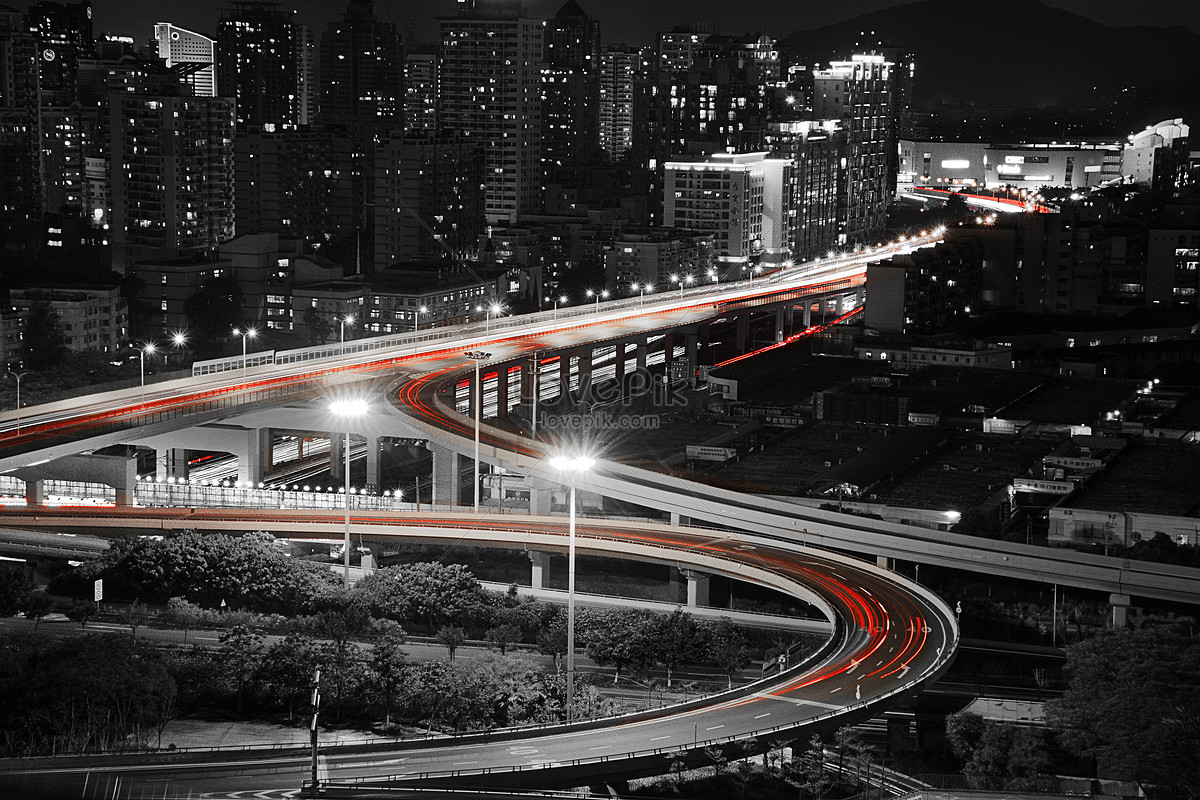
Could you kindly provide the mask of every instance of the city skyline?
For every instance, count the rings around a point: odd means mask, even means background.
[[[760,30],[777,37],[841,22],[881,9],[912,4],[890,0],[850,0],[834,5],[807,7],[781,0],[762,0],[734,5],[713,0],[671,0],[649,4],[628,0],[593,0],[581,4],[587,13],[601,22],[601,33],[604,43],[650,44],[656,32],[681,25],[704,22],[723,33],[738,34]],[[229,3],[196,4],[174,0],[163,2],[136,0],[110,5],[100,0],[95,8],[97,31],[132,36],[139,41],[152,33],[152,23],[166,21],[212,34],[221,9]],[[1189,0],[1169,0],[1146,7],[1135,7],[1118,0],[1052,0],[1047,6],[1074,13],[1112,27],[1137,26],[1166,27],[1180,25],[1200,34],[1200,7]],[[398,24],[407,42],[415,32],[417,42],[436,41],[436,17],[455,14],[455,0],[434,0],[406,12],[399,4],[375,3],[378,18]],[[340,18],[346,7],[344,0],[297,0],[290,4],[301,22],[315,26]],[[530,18],[549,19],[562,5],[564,0],[526,0]],[[988,10],[988,19],[1001,20],[1004,5]]]

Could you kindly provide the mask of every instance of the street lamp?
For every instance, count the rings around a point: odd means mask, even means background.
[[[654,286],[648,283],[636,283],[632,284],[633,291],[639,291],[639,306],[643,305],[645,292],[654,292]]]
[[[345,442],[344,449],[345,453],[344,476],[345,500],[344,556],[344,587],[349,590],[350,584],[350,468],[351,455],[350,428],[352,420],[365,414],[369,408],[366,399],[344,399],[331,401],[329,407],[333,414],[346,420]]]
[[[568,723],[572,720],[573,712],[575,649],[575,602],[576,552],[575,541],[576,519],[576,475],[589,471],[595,465],[595,459],[582,455],[564,455],[553,456],[550,460],[551,466],[560,472],[568,473],[570,477],[569,492],[569,511],[568,584],[567,674],[566,679],[566,710]]]
[[[421,314],[428,314],[428,306],[420,306],[415,313],[414,331],[419,330],[419,319]]]
[[[17,427],[16,431],[19,435],[21,428],[21,413],[20,390],[20,384],[21,380],[28,372],[17,373],[11,370],[6,370],[7,374],[13,376],[16,380],[16,399],[17,421]]]
[[[345,359],[345,329],[347,324],[353,326],[355,319],[354,315],[348,313],[339,319],[340,325],[340,353],[343,364]]]
[[[145,374],[144,369],[144,360],[146,355],[155,353],[157,348],[151,343],[146,343],[143,347],[139,348],[140,374],[141,382],[140,402],[144,403]]]
[[[247,361],[247,339],[256,337],[257,333],[256,329],[249,326],[243,330],[236,328],[233,329],[233,334],[241,336],[242,340],[243,360],[243,383],[246,379]]]
[[[596,297],[596,311],[598,312],[601,298],[607,299],[610,294],[608,290],[594,291],[589,289],[586,292],[587,297]]]
[[[565,304],[569,298],[565,295],[562,295],[555,299],[554,304],[553,315],[553,319],[557,319],[557,307],[560,302]]]
[[[678,283],[680,290],[680,298],[682,301],[685,282],[688,284],[694,283],[694,276],[690,275],[680,275],[672,274],[669,279],[673,283]]]
[[[483,351],[466,351],[464,355],[475,362],[475,389],[474,452],[474,512],[478,514],[480,503],[480,463],[479,459],[480,441],[480,424],[483,392],[480,377],[480,363],[491,358],[491,354]]]
[[[177,331],[171,334],[171,343],[174,348],[181,353],[181,367],[182,365],[182,350],[187,341],[186,333],[181,331]]]
[[[485,320],[485,334],[490,331],[490,317],[494,314],[498,316],[504,310],[502,305],[497,302],[492,302],[487,308]]]

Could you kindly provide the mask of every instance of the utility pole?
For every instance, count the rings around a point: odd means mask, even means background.
[[[321,671],[319,667],[315,672],[311,703],[313,707],[313,714],[311,724],[311,779],[313,787],[314,795],[319,787],[318,756],[318,726],[320,706],[320,687]]]

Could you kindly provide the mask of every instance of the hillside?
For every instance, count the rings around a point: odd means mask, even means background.
[[[1195,88],[1200,82],[1200,36],[1184,28],[1111,27],[1034,0],[1007,0],[1003,4],[981,5],[952,0],[925,0],[887,8],[822,28],[793,33],[780,42],[792,55],[810,63],[845,57],[853,48],[885,41],[903,47],[917,56],[915,99],[919,105],[939,100],[1014,107],[1075,106],[1093,103],[1099,96],[1114,94],[1122,85],[1134,85],[1148,100],[1146,112],[1160,115],[1146,123],[1170,116],[1182,116],[1192,124],[1198,124],[1200,105]]]

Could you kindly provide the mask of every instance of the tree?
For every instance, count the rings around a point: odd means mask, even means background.
[[[499,650],[501,655],[505,655],[507,647],[510,643],[521,640],[521,630],[518,626],[511,624],[503,624],[491,627],[486,633],[487,642]]]
[[[308,308],[303,315],[303,321],[309,332],[311,338],[322,344],[327,343],[333,336],[335,325],[328,315],[315,308]]]
[[[704,644],[704,638],[702,629],[689,614],[678,608],[671,615],[661,618],[650,641],[653,655],[666,669],[666,685],[671,688],[673,671],[682,663],[694,660],[698,657]]]
[[[264,657],[263,636],[244,626],[238,625],[221,634],[217,651],[220,662],[224,666],[223,675],[231,685],[236,699],[236,712],[241,715],[245,695],[256,679]]]
[[[832,789],[834,781],[828,770],[825,746],[819,735],[814,734],[810,740],[808,749],[793,762],[793,772],[796,776],[794,782],[815,800],[821,800]]]
[[[583,633],[588,656],[600,666],[614,666],[614,686],[618,681],[623,670],[645,668],[653,663],[651,643],[657,622],[656,615],[644,611],[629,609],[618,609],[583,616]]]
[[[314,640],[308,636],[293,634],[278,642],[266,650],[258,667],[257,675],[265,685],[266,693],[286,708],[289,720],[293,717],[296,702],[310,691],[316,667],[320,664],[321,654]]]
[[[442,624],[466,625],[484,616],[484,611],[495,604],[495,599],[480,584],[477,578],[463,565],[422,562],[413,564],[386,567],[363,579],[356,588],[356,594],[377,614],[401,622],[412,621],[434,628]]]
[[[204,615],[203,609],[181,597],[173,597],[168,600],[167,607],[167,614],[170,621],[183,627],[184,635],[184,643],[186,644],[189,630],[202,620]]]
[[[561,673],[562,669],[561,660],[567,649],[567,622],[565,613],[560,613],[549,622],[546,628],[538,633],[537,638],[538,651],[545,655],[551,655],[554,659],[556,673]]]
[[[405,632],[399,625],[392,625],[376,639],[371,651],[371,667],[374,673],[377,685],[381,687],[384,699],[385,725],[391,725],[391,711],[397,687],[404,682],[408,667],[406,653],[402,648],[406,640]]]
[[[148,620],[150,615],[146,606],[138,600],[136,600],[125,608],[122,614],[122,620],[131,630],[133,638],[136,640],[138,628],[145,624]]]
[[[74,622],[78,622],[82,628],[86,628],[87,623],[97,612],[97,607],[96,602],[84,599],[73,602],[68,608],[65,613],[68,619]]]
[[[457,626],[445,625],[438,630],[436,636],[439,642],[448,648],[449,658],[453,662],[457,648],[466,642],[467,638],[466,632],[461,628]]]
[[[45,300],[37,300],[32,303],[29,310],[23,342],[23,362],[29,370],[40,371],[52,369],[62,362],[67,351],[66,342],[59,314]]]
[[[20,571],[15,569],[0,569],[0,617],[9,617],[13,616],[22,610],[28,595],[32,587],[32,581]]]
[[[709,635],[709,658],[726,673],[728,688],[732,689],[733,675],[750,662],[751,652],[745,637],[732,623],[728,618],[722,618],[712,625]]]
[[[31,591],[26,595],[22,606],[22,610],[26,618],[34,620],[34,630],[38,629],[41,619],[51,612],[54,606],[54,602],[46,593],[39,591]]]
[[[1093,637],[1068,647],[1065,671],[1069,686],[1061,698],[1047,704],[1047,720],[1063,731],[1059,741],[1071,751],[1096,758],[1101,776],[1157,784],[1165,790],[1189,797],[1197,785],[1195,753],[1200,751],[1200,673],[1200,640],[1163,627],[1138,631],[1123,631]],[[1171,719],[1182,724],[1164,724]]]

